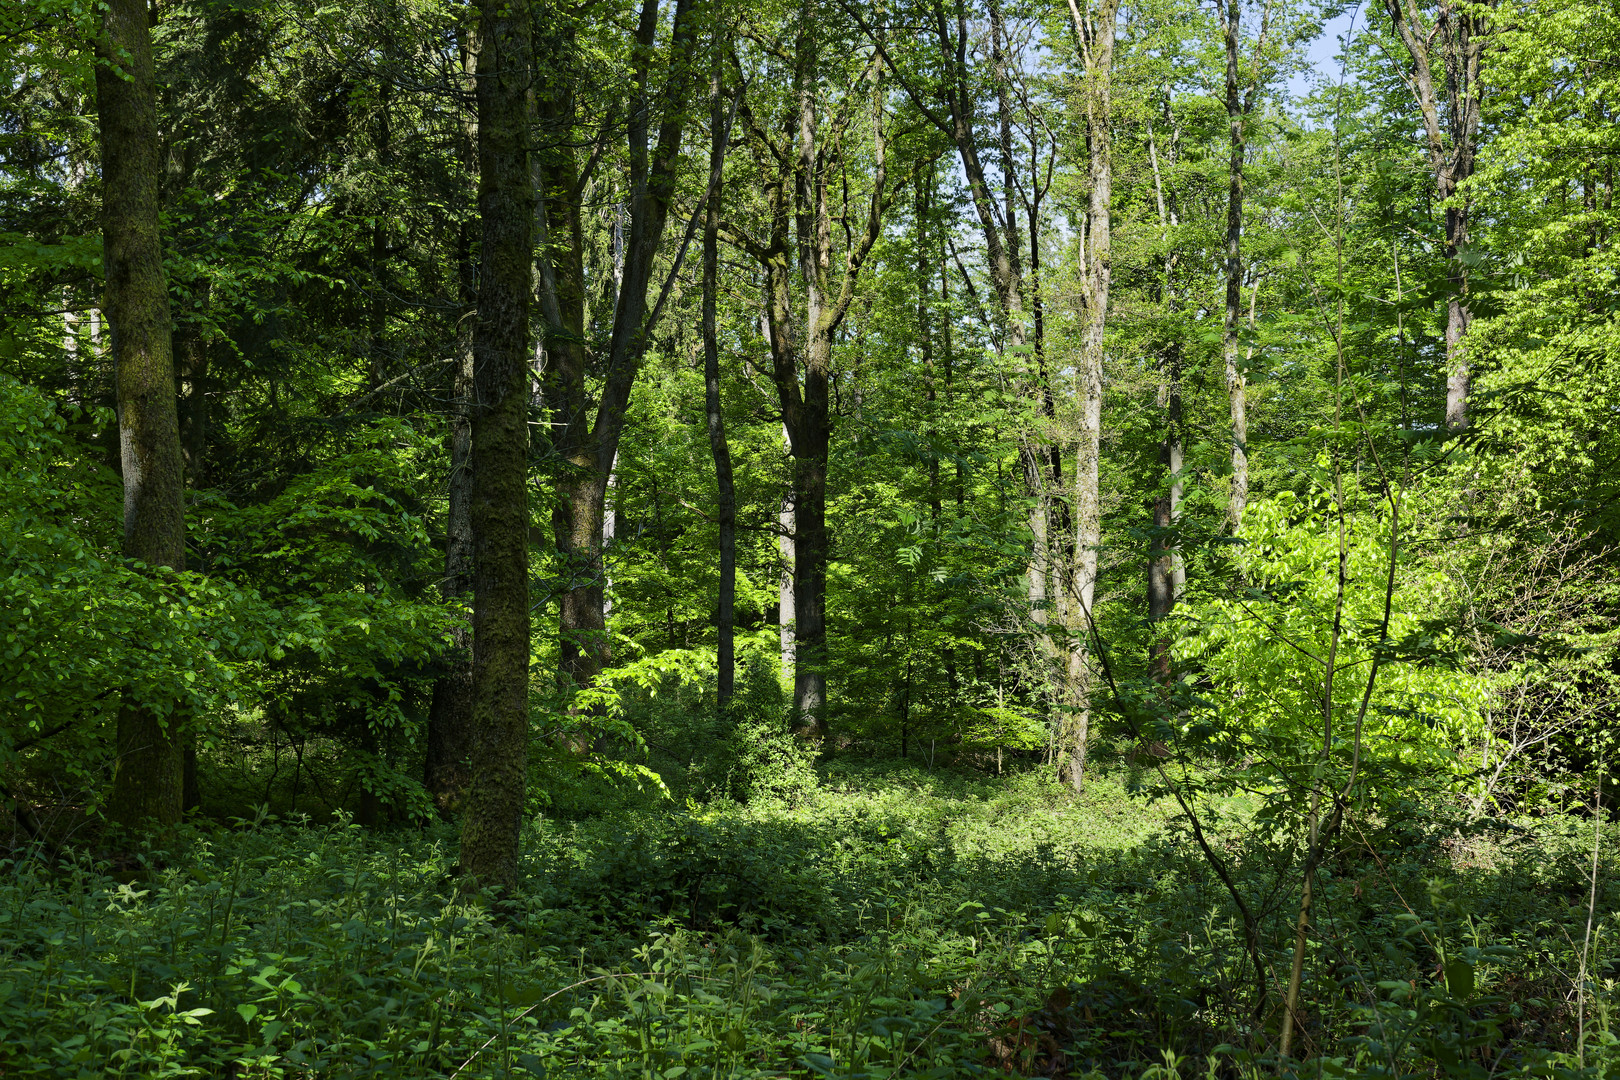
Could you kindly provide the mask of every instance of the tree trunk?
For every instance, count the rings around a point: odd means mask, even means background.
[[[729,132],[722,101],[720,25],[716,18],[711,43],[710,127],[709,185],[705,208],[702,257],[702,329],[705,369],[705,401],[709,441],[717,479],[717,514],[719,533],[718,636],[717,653],[718,708],[723,714],[733,696],[735,684],[736,502],[732,463],[725,428],[720,389],[719,352],[716,328],[719,255],[718,238],[722,200],[722,177]]]
[[[529,610],[527,473],[527,399],[528,325],[534,193],[527,157],[528,123],[527,99],[532,66],[530,12],[527,0],[479,0],[479,43],[476,86],[482,250],[474,347],[475,406],[471,426],[472,481],[470,514],[473,542],[472,782],[468,788],[462,826],[460,866],[472,886],[511,890],[517,883],[519,842],[528,768]]]
[[[1223,367],[1229,405],[1232,477],[1227,516],[1229,529],[1235,533],[1241,526],[1248,499],[1249,481],[1247,442],[1246,376],[1238,364],[1239,329],[1242,277],[1241,244],[1243,221],[1243,175],[1246,152],[1245,122],[1248,109],[1240,92],[1238,62],[1240,0],[1227,0],[1221,14],[1225,51],[1225,101],[1229,133],[1228,191],[1224,265],[1225,277],[1222,347]],[[1252,107],[1252,87],[1247,103]]]
[[[1090,148],[1084,336],[1077,364],[1076,385],[1078,419],[1074,513],[1075,547],[1067,610],[1068,649],[1063,703],[1071,726],[1066,738],[1068,781],[1077,795],[1082,794],[1090,715],[1088,651],[1101,536],[1100,505],[1100,442],[1104,338],[1111,277],[1111,68],[1118,0],[1103,0],[1083,15],[1075,0],[1068,1],[1086,78],[1085,117]]]
[[[791,491],[783,496],[779,513],[779,551],[781,559],[778,592],[778,619],[780,643],[780,666],[783,679],[793,679],[795,670],[794,617],[795,517]]]
[[[1467,284],[1466,265],[1458,258],[1468,241],[1470,209],[1467,198],[1455,200],[1460,186],[1473,175],[1482,107],[1481,61],[1487,39],[1491,36],[1494,3],[1467,6],[1452,0],[1439,0],[1434,26],[1425,26],[1415,0],[1384,0],[1384,6],[1413,62],[1411,73],[1401,73],[1418,106],[1424,128],[1438,200],[1445,206],[1444,253],[1448,261],[1447,317],[1445,334],[1447,373],[1445,424],[1450,431],[1467,428],[1470,368],[1462,345],[1472,317],[1466,301]],[[1441,88],[1435,86],[1432,53],[1438,49],[1446,80]]]
[[[195,322],[185,322],[173,332],[173,343],[181,393],[178,403],[178,424],[186,486],[194,491],[208,485],[207,460],[208,431],[210,419],[208,394],[209,374],[208,346]],[[182,802],[184,812],[188,813],[201,805],[196,731],[180,732],[183,759]],[[203,308],[208,304],[209,289],[206,283],[200,283],[197,301]]]
[[[464,223],[460,226],[458,261],[462,318],[458,324],[455,365],[452,376],[451,455],[446,514],[445,573],[442,591],[447,603],[464,608],[473,591],[472,476],[472,418],[475,372],[472,340],[477,296],[471,249],[471,225]],[[434,684],[425,739],[424,785],[441,815],[449,816],[458,811],[470,778],[467,761],[472,741],[472,640],[470,626],[459,619],[452,631],[452,649],[445,659],[448,669]],[[468,49],[463,63],[475,63],[476,49]]]
[[[1150,673],[1163,685],[1172,679],[1171,638],[1156,627],[1173,612],[1184,588],[1184,568],[1175,531],[1179,522],[1182,495],[1183,431],[1181,380],[1182,359],[1180,341],[1173,337],[1165,343],[1161,355],[1161,371],[1164,379],[1162,405],[1165,411],[1165,433],[1160,446],[1160,465],[1164,472],[1163,487],[1154,502],[1153,531],[1148,574],[1148,619],[1155,627],[1150,642]],[[1173,315],[1177,309],[1174,276],[1176,262],[1170,231],[1177,218],[1173,200],[1164,183],[1152,121],[1147,126],[1149,158],[1153,174],[1155,199],[1165,246],[1163,277],[1158,298],[1165,306],[1165,315]],[[1169,164],[1173,164],[1176,139],[1172,137]],[[1171,103],[1167,90],[1164,105],[1167,119]]]
[[[104,262],[106,277],[105,309],[112,334],[124,494],[123,555],[150,568],[185,569],[184,483],[172,350],[172,327],[159,224],[161,164],[148,5],[142,0],[109,0],[97,38],[96,90],[102,153]],[[183,802],[183,748],[177,713],[128,700],[119,711],[116,736],[117,758],[107,809],[110,822],[133,831],[151,823],[170,825],[181,817]]]
[[[801,735],[820,741],[826,734],[824,709],[826,698],[828,660],[825,616],[826,570],[830,544],[826,522],[826,485],[830,421],[826,372],[806,371],[804,408],[793,450],[794,557],[793,570],[794,614],[794,715]]]
[[[543,229],[540,280],[542,312],[548,325],[548,369],[556,447],[569,469],[561,479],[553,530],[569,588],[560,605],[560,681],[578,688],[591,686],[610,659],[604,609],[603,516],[609,475],[616,459],[630,396],[647,345],[649,285],[674,194],[695,64],[688,62],[695,41],[693,0],[677,0],[671,26],[671,72],[664,90],[656,143],[651,143],[654,95],[647,87],[659,18],[659,0],[643,0],[632,49],[636,101],[626,130],[631,195],[629,232],[617,281],[604,387],[592,421],[588,423],[585,384],[589,358],[582,346],[584,296],[582,205],[572,147],[560,144],[545,148],[546,197],[538,212]],[[551,93],[543,96],[542,118],[561,124],[572,123],[573,106],[563,77]],[[553,206],[567,229],[566,237],[548,235]]]

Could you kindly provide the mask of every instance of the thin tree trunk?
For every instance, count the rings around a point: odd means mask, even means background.
[[[148,5],[142,0],[108,0],[97,39],[96,91],[102,153],[104,262],[106,274],[105,310],[112,333],[124,493],[123,555],[150,568],[185,569],[184,481],[172,352],[172,327],[159,224],[161,165]],[[119,711],[116,736],[117,759],[106,813],[113,824],[135,831],[147,824],[170,825],[181,817],[183,802],[183,750],[178,715],[127,699]]]
[[[794,584],[795,544],[795,517],[791,491],[783,496],[779,513],[779,551],[781,559],[778,588],[778,619],[780,643],[780,666],[783,679],[793,679],[796,666],[794,624],[795,601]]]
[[[717,651],[718,707],[723,714],[733,696],[735,684],[736,501],[732,462],[726,435],[720,388],[719,352],[716,326],[719,255],[718,237],[722,202],[722,180],[729,126],[724,115],[721,78],[721,32],[718,17],[712,29],[711,52],[709,185],[704,217],[702,263],[702,329],[705,369],[705,400],[710,448],[716,471],[719,544],[718,646]]]
[[[1160,364],[1164,380],[1162,402],[1165,413],[1165,433],[1160,446],[1160,465],[1164,472],[1163,489],[1154,500],[1154,538],[1150,552],[1148,582],[1148,615],[1155,629],[1150,642],[1150,671],[1155,679],[1166,685],[1172,678],[1171,637],[1156,627],[1172,613],[1184,587],[1184,568],[1175,531],[1179,519],[1182,494],[1183,438],[1180,341],[1172,337],[1163,347]],[[1175,259],[1170,232],[1175,220],[1175,210],[1163,178],[1152,121],[1147,124],[1149,159],[1153,175],[1155,199],[1165,247],[1163,280],[1158,290],[1167,315],[1173,314],[1177,308],[1174,286]],[[1169,113],[1169,97],[1166,93],[1165,110]]]
[[[472,416],[475,378],[473,344],[477,296],[471,248],[471,225],[463,222],[458,237],[458,265],[463,313],[457,328],[456,361],[452,376],[451,455],[446,514],[445,574],[442,589],[446,602],[464,608],[473,592],[472,475]],[[445,660],[448,670],[435,681],[426,730],[424,785],[441,815],[449,816],[458,811],[471,778],[466,764],[472,741],[472,641],[470,624],[458,619],[452,631],[451,649]],[[475,63],[476,48],[467,50],[469,62]]]
[[[1241,526],[1248,499],[1249,483],[1246,378],[1238,363],[1239,329],[1242,277],[1241,244],[1243,224],[1243,179],[1246,150],[1245,124],[1247,111],[1240,90],[1238,61],[1240,0],[1227,0],[1221,12],[1225,52],[1225,106],[1227,111],[1229,148],[1227,212],[1224,261],[1225,279],[1222,346],[1223,367],[1229,407],[1232,475],[1227,517],[1230,530],[1235,533]]]
[[[529,613],[527,471],[527,361],[534,191],[527,156],[528,124],[527,98],[533,62],[528,0],[479,0],[477,84],[480,219],[482,243],[474,349],[475,408],[472,420],[472,483],[470,517],[473,537],[474,578],[471,781],[462,821],[460,865],[471,884],[510,891],[517,884],[520,835],[528,769]]]
[[[177,406],[179,431],[186,487],[195,490],[208,485],[207,461],[208,428],[210,420],[208,395],[209,363],[207,344],[194,321],[189,321],[174,329],[173,340],[181,391]],[[183,759],[182,803],[185,813],[197,809],[201,804],[196,732],[192,730],[180,733]],[[207,283],[200,283],[199,306],[206,307],[209,293]]]
[[[1071,727],[1066,738],[1068,780],[1077,796],[1082,793],[1090,714],[1087,644],[1093,609],[1101,537],[1100,502],[1100,442],[1104,336],[1111,279],[1111,90],[1112,56],[1119,0],[1103,0],[1083,15],[1075,0],[1068,0],[1074,31],[1086,75],[1085,117],[1090,148],[1087,262],[1085,273],[1085,317],[1083,342],[1077,364],[1076,388],[1078,420],[1074,514],[1075,548],[1067,609],[1068,650],[1063,702]]]

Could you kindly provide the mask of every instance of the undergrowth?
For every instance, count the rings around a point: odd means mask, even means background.
[[[1276,1003],[1255,1016],[1248,959],[1229,909],[1170,807],[1128,793],[1128,773],[1100,777],[1078,805],[1032,774],[994,780],[896,767],[841,767],[796,802],[659,806],[633,800],[594,814],[535,821],[526,839],[528,881],[516,917],[495,922],[479,899],[458,896],[450,831],[382,833],[263,819],[188,830],[171,848],[121,871],[88,857],[15,856],[0,879],[0,1076],[420,1077],[1137,1076],[1270,1074]],[[1480,830],[1416,805],[1397,819],[1355,834],[1322,872],[1305,988],[1303,1075],[1609,1075],[1620,1068],[1607,1014],[1615,954],[1601,932],[1617,897],[1600,865],[1596,948],[1588,951],[1582,1023],[1572,1008],[1589,907],[1591,825],[1557,818],[1516,830]],[[1218,834],[1264,921],[1269,981],[1284,979],[1298,884],[1277,871],[1284,854],[1234,830]]]

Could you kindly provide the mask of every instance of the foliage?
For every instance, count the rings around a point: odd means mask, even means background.
[[[1387,513],[1366,510],[1338,515],[1326,494],[1303,500],[1287,492],[1249,507],[1234,564],[1246,586],[1232,596],[1214,595],[1193,604],[1193,630],[1178,644],[1184,659],[1195,661],[1209,684],[1207,704],[1186,722],[1207,732],[1227,758],[1287,756],[1290,748],[1320,740],[1325,689],[1331,668],[1336,756],[1346,756],[1358,740],[1366,759],[1462,771],[1455,748],[1478,739],[1487,685],[1455,664],[1455,640],[1437,620],[1443,575],[1407,556],[1390,569],[1392,521]],[[1384,626],[1385,593],[1393,574],[1389,625]],[[1340,581],[1340,547],[1344,550],[1344,580]],[[1411,540],[1392,549],[1413,551]]]
[[[0,880],[0,1062],[19,1075],[494,1076],[567,1073],[586,1076],[827,1074],[880,1076],[1141,1075],[1173,1058],[1184,1076],[1227,1067],[1247,1076],[1262,1063],[1244,1055],[1236,931],[1206,868],[1163,832],[1171,808],[1132,800],[1116,776],[1098,779],[1084,815],[1030,773],[997,783],[958,774],[849,766],[827,773],[825,786],[799,806],[719,803],[687,814],[625,809],[578,822],[539,822],[528,830],[524,913],[506,926],[452,888],[441,838],[261,820],[188,831],[169,855],[148,854],[127,874],[81,856],[58,864],[23,853]],[[1608,1022],[1594,1019],[1579,1066],[1562,989],[1585,918],[1591,835],[1553,819],[1520,832],[1458,831],[1458,820],[1409,805],[1398,821],[1351,844],[1322,875],[1321,932],[1339,935],[1348,952],[1309,970],[1320,1012],[1311,1023],[1324,1074],[1395,1075],[1438,1063],[1446,1075],[1598,1076],[1613,1064]],[[1292,924],[1285,910],[1267,918],[1268,949],[1283,957]],[[1614,961],[1605,938],[1589,958],[1595,974]],[[1599,912],[1615,903],[1604,855]]]

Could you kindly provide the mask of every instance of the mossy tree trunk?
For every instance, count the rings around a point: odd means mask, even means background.
[[[1068,641],[1064,701],[1067,727],[1067,779],[1076,794],[1082,794],[1091,709],[1088,654],[1101,539],[1100,444],[1105,334],[1111,283],[1112,108],[1111,83],[1114,39],[1119,0],[1100,0],[1083,11],[1076,0],[1068,0],[1076,43],[1085,73],[1084,119],[1090,151],[1088,178],[1090,190],[1085,239],[1084,336],[1076,367],[1077,442],[1074,505],[1075,547],[1066,600]]]
[[[532,67],[530,9],[527,0],[479,0],[479,50],[476,85],[478,119],[479,197],[482,245],[473,351],[475,399],[471,427],[472,478],[470,515],[473,543],[473,630],[471,775],[462,818],[460,868],[471,884],[511,891],[517,880],[521,817],[524,809],[528,759],[529,596],[528,579],[527,426],[531,238],[534,192],[528,164],[528,96]]]
[[[185,569],[183,469],[173,364],[171,315],[159,225],[161,164],[148,7],[145,0],[109,0],[97,39],[96,91],[102,155],[105,298],[115,369],[124,501],[123,555],[150,568]],[[116,736],[117,759],[107,811],[113,825],[131,830],[177,822],[182,814],[184,754],[176,709],[149,702],[126,701],[119,711]]]

